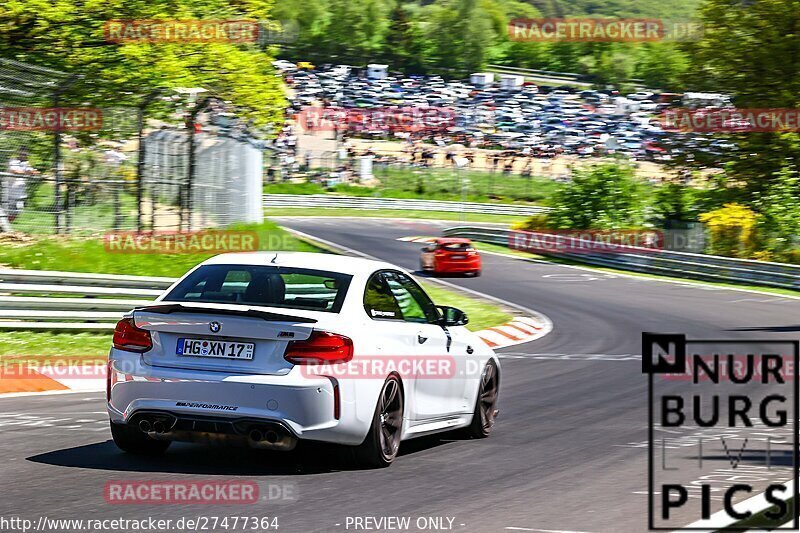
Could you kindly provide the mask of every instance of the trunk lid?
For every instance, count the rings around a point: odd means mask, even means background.
[[[313,330],[313,324],[318,321],[310,317],[285,314],[283,309],[255,308],[244,306],[217,304],[171,304],[167,303],[133,310],[133,318],[136,326],[150,331],[154,347],[142,355],[144,362],[153,366],[210,371],[256,374],[285,374],[294,366],[283,358],[288,342],[307,339]],[[182,354],[179,345],[186,346],[182,339],[209,342],[220,349],[219,342],[253,344],[252,358],[238,358],[221,355],[214,357]]]

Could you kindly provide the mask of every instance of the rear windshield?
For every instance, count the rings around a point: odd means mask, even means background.
[[[169,302],[227,303],[332,312],[339,313],[352,276],[345,274],[309,269],[273,266],[248,265],[206,265],[198,268],[183,280],[164,298]]]
[[[466,251],[471,249],[472,245],[469,243],[444,243],[439,245],[439,248],[444,250],[451,251]]]

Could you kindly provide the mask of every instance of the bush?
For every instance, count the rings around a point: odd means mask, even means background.
[[[689,221],[696,220],[698,213],[698,190],[684,185],[673,183],[667,183],[657,188],[654,197],[654,216],[662,226],[668,221]]]
[[[737,203],[729,203],[718,209],[700,215],[700,221],[707,225],[710,235],[709,252],[713,254],[743,258],[754,257],[756,252],[756,227],[757,217],[756,213],[747,207]]]
[[[576,171],[572,182],[554,193],[551,204],[554,210],[547,215],[551,227],[562,229],[618,229],[640,227],[644,224],[647,203],[642,183],[636,179],[632,167],[620,164],[607,163]]]
[[[532,231],[550,228],[550,222],[546,214],[536,214],[522,221],[511,223],[511,229],[516,230],[523,230]]]
[[[759,239],[759,247],[770,254],[775,260],[795,262],[798,254],[798,237],[800,233],[800,178],[795,170],[791,168],[786,168],[777,173],[763,193],[758,194],[755,204],[760,213],[757,223],[757,231]]]

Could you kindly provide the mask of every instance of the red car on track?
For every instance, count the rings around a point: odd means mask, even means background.
[[[429,245],[422,249],[420,259],[420,269],[425,272],[433,272],[434,274],[461,273],[479,276],[481,272],[481,259],[479,253],[472,245],[471,240],[464,238],[451,238],[438,238]]]

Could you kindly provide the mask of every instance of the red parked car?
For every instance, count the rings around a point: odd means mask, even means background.
[[[464,238],[438,238],[428,246],[422,249],[420,259],[420,270],[435,273],[433,274],[461,273],[479,276],[481,272],[481,259],[479,253],[472,245],[471,240]]]

